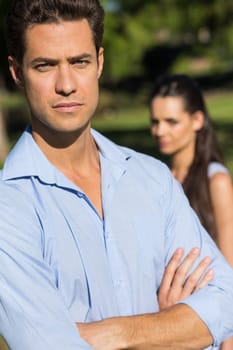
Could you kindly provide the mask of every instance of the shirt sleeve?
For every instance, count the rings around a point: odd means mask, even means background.
[[[213,177],[214,175],[218,173],[222,173],[229,174],[229,172],[227,168],[222,164],[218,162],[211,162],[208,166],[207,173],[209,178]]]
[[[56,286],[53,272],[48,264],[44,261],[43,257],[41,225],[32,201],[24,195],[18,190],[0,182],[0,333],[3,337],[11,350],[18,350],[27,349],[40,350],[44,349],[49,350],[63,350],[80,349],[87,350],[91,349],[87,343],[79,336],[78,330],[69,313]]]
[[[201,225],[195,213],[191,208],[187,199],[184,194],[182,189],[175,179],[171,178],[165,194],[168,203],[165,207],[165,214],[167,218],[166,240],[166,265],[177,247],[183,247],[186,254],[194,247],[200,247],[201,251],[200,256],[193,269],[203,257],[207,256],[211,257],[212,261],[211,268],[213,268],[215,273],[214,278],[208,286],[192,295],[181,302],[186,304],[192,308],[206,324],[210,331],[214,340],[213,346],[217,346],[225,339],[233,335],[233,270],[226,261],[209,235]]]

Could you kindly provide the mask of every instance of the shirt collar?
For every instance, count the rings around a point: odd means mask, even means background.
[[[41,181],[51,184],[57,183],[55,184],[61,183],[62,180],[66,179],[64,175],[56,168],[52,165],[40,149],[34,140],[31,133],[31,127],[29,126],[23,133],[6,159],[2,172],[2,180],[10,180],[19,178],[32,176],[39,177]],[[126,167],[127,161],[132,155],[132,151],[118,146],[95,130],[91,129],[91,132],[100,151],[101,155],[106,161],[111,162],[114,167],[116,166],[120,168],[119,170],[124,171]]]

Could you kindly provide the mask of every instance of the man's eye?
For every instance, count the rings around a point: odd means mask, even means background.
[[[39,63],[41,64],[37,64],[35,67],[37,70],[42,72],[45,71],[46,71],[52,66],[48,63]]]
[[[87,60],[81,59],[83,60],[78,60],[74,62],[74,66],[75,65],[79,67],[84,67],[88,65],[89,63],[89,61]]]

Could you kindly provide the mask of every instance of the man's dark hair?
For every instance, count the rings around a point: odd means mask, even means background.
[[[104,25],[104,11],[98,0],[14,0],[6,20],[6,37],[8,48],[8,54],[16,58],[19,63],[22,62],[25,51],[25,42],[24,38],[26,29],[34,24],[57,23],[61,21],[69,21],[85,19],[87,20],[91,28],[96,49],[98,51],[102,44]]]

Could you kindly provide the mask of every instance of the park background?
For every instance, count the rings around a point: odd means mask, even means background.
[[[106,12],[104,43],[105,53],[105,63],[104,72],[100,82],[100,101],[97,112],[93,120],[93,126],[117,143],[127,146],[156,157],[161,157],[156,151],[155,142],[150,135],[149,128],[149,119],[148,96],[154,80],[164,73],[185,73],[189,74],[198,81],[205,95],[210,114],[214,122],[214,126],[225,156],[225,160],[233,176],[233,21],[233,0],[101,0]],[[0,0],[0,165],[2,165],[7,154],[25,127],[29,119],[29,114],[22,92],[15,87],[9,74],[7,59],[7,52],[4,37],[4,17],[10,5],[11,0]]]

